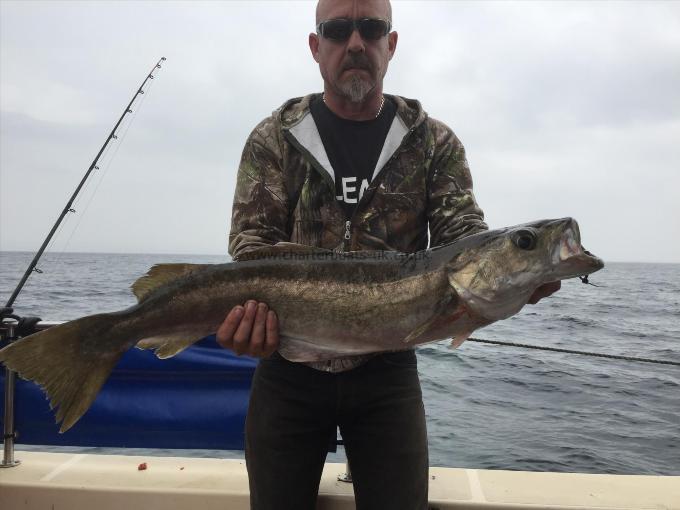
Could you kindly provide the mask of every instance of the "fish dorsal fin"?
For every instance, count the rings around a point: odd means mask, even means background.
[[[265,258],[270,258],[292,256],[298,255],[327,254],[333,253],[332,250],[295,243],[287,242],[280,242],[273,245],[265,246],[246,252],[238,257],[238,261],[255,260]]]
[[[144,301],[149,294],[159,287],[169,282],[197,271],[209,266],[206,264],[170,263],[166,264],[158,264],[153,266],[145,275],[141,277],[132,284],[131,288],[139,303]]]

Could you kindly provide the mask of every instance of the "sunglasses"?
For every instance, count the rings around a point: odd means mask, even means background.
[[[352,32],[356,29],[364,40],[377,40],[388,34],[391,28],[390,22],[382,19],[374,18],[363,18],[358,20],[344,19],[333,19],[322,22],[317,25],[317,33],[325,38],[337,41],[345,41],[350,38]]]

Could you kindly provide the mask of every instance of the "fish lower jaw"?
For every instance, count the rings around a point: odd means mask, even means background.
[[[592,273],[604,267],[603,261],[583,248],[579,240],[574,237],[573,233],[569,231],[562,239],[558,250],[557,248],[553,254],[554,275],[556,279],[565,279]]]
[[[603,268],[605,263],[602,260],[586,251],[581,249],[577,252],[568,254],[564,256],[561,248],[559,259],[557,256],[554,265],[553,280],[558,280],[572,278],[593,273]]]

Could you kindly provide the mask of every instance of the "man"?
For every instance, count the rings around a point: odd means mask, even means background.
[[[256,127],[247,140],[238,172],[229,249],[235,261],[250,251],[280,242],[291,242],[343,251],[366,250],[419,251],[430,245],[441,245],[487,228],[474,198],[463,146],[447,126],[427,116],[417,101],[383,94],[383,79],[397,46],[398,34],[391,30],[391,7],[388,0],[320,0],[316,12],[317,32],[309,35],[309,47],[324,80],[324,92],[290,100]],[[277,315],[264,304],[251,301],[230,311],[217,334],[218,343],[240,354],[262,357],[254,377],[246,426],[246,456],[253,509],[313,509],[330,437],[339,425],[352,471],[357,509],[385,508],[410,510],[427,509],[428,465],[426,428],[414,350],[304,364],[288,362],[276,351],[279,340]],[[536,297],[553,292],[554,287],[537,291]]]

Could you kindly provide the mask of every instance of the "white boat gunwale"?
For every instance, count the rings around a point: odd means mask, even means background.
[[[8,510],[18,509],[27,510],[53,508],[112,510],[120,508],[178,510],[199,506],[207,510],[228,508],[236,510],[249,508],[248,480],[244,460],[233,459],[194,458],[58,453],[18,451],[16,457],[22,461],[18,467],[0,470],[0,508]],[[680,510],[680,476],[624,475],[488,470],[430,467],[430,508],[439,510],[456,509],[513,510],[532,509],[567,510],[582,509],[661,510]],[[337,476],[344,472],[344,464],[326,463],[319,491],[318,510],[340,510],[354,508],[352,485],[337,481]],[[146,470],[138,469],[141,463],[146,463]]]

